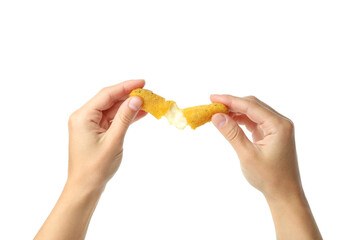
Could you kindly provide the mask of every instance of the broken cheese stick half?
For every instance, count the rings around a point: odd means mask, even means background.
[[[218,103],[213,103],[208,105],[204,105],[187,108],[183,109],[179,109],[177,105],[174,101],[167,101],[162,97],[146,89],[139,88],[132,91],[129,96],[137,96],[142,98],[143,102],[142,109],[147,112],[151,113],[155,118],[160,119],[163,115],[168,119],[169,123],[180,129],[184,129],[188,124],[193,130],[200,126],[210,121],[213,114],[218,113],[228,113],[228,109],[224,104]]]

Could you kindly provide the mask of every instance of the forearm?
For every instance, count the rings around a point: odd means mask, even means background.
[[[290,239],[294,240],[298,239],[305,240],[321,240],[322,238],[304,193],[302,191],[298,193],[290,196],[286,198],[275,198],[265,197],[269,205],[275,226],[276,231],[277,239],[282,240]]]
[[[86,189],[76,184],[72,184],[68,182],[65,186],[63,191],[57,203],[47,219],[35,237],[35,240],[49,239],[53,240],[73,239],[75,240],[80,239],[84,239],[86,234],[87,228],[94,210],[101,195],[103,189]]]

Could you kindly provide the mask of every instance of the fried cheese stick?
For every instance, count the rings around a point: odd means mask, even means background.
[[[159,119],[164,116],[168,119],[169,123],[180,129],[184,129],[188,124],[193,130],[200,126],[210,121],[213,114],[218,113],[228,113],[228,109],[224,104],[220,103],[214,103],[207,105],[202,105],[183,109],[179,109],[177,105],[174,101],[167,101],[162,97],[146,89],[139,88],[133,90],[130,94],[130,96],[137,96],[142,98],[143,102],[142,109],[147,112],[151,114],[156,118]]]

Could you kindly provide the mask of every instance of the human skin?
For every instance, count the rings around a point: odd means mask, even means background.
[[[128,96],[133,89],[144,87],[144,80],[131,80],[104,89],[82,107],[73,113],[69,119],[69,153],[68,176],[65,186],[59,199],[49,216],[35,237],[36,240],[53,240],[84,239],[86,234],[89,223],[100,197],[108,182],[116,172],[120,165],[122,158],[124,137],[129,126],[147,114],[139,109],[142,104],[141,98]],[[213,95],[210,100],[225,104],[230,110],[229,114],[216,114],[212,117],[212,121],[219,130],[236,150],[241,163],[242,170],[248,182],[263,193],[270,207],[274,222],[278,239],[322,239],[301,185],[297,161],[294,136],[294,127],[291,121],[254,97],[239,98],[227,95]],[[244,124],[253,135],[253,143],[248,139],[238,124]]]
[[[131,80],[113,86],[102,89],[98,94],[78,110],[73,113],[69,119],[69,153],[68,178],[62,193],[58,201],[47,219],[35,237],[36,240],[55,240],[84,239],[86,234],[87,228],[98,201],[108,182],[118,169],[122,159],[124,136],[130,124],[140,119],[147,114],[143,111],[139,110],[141,106],[142,102],[141,98],[135,97],[128,98],[128,94],[135,88],[143,87],[145,83],[144,80]]]
[[[229,95],[212,95],[210,98],[212,102],[218,102],[222,103],[228,107],[230,112],[228,115],[220,113],[216,114],[212,117],[212,122],[229,142],[235,150],[240,161],[242,171],[248,182],[254,187],[263,193],[270,208],[276,231],[277,239],[308,240],[322,239],[321,235],[314,218],[302,187],[298,165],[295,143],[294,130],[294,125],[292,121],[277,112],[269,106],[253,96],[241,98]],[[252,142],[247,138],[239,124],[244,125],[252,134]]]

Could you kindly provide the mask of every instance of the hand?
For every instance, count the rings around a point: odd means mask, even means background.
[[[254,97],[246,97],[242,98],[226,95],[212,95],[210,99],[214,102],[219,102],[227,105],[230,111],[229,115],[225,114],[215,114],[212,118],[213,123],[231,144],[239,157],[243,173],[250,184],[263,193],[269,205],[273,218],[278,239],[322,239],[322,238],[302,188],[297,160],[294,135],[294,125],[289,119],[283,116],[267,105]],[[243,125],[252,133],[253,142],[251,142],[244,133],[238,124]]]
[[[263,193],[266,197],[279,198],[287,197],[293,194],[297,194],[302,191],[296,153],[294,134],[294,126],[291,120],[283,116],[267,105],[254,97],[245,97],[243,98],[226,95],[212,95],[210,99],[214,102],[219,102],[228,106],[230,111],[229,115],[221,114],[217,114],[213,116],[212,120],[219,130],[232,145],[238,155],[244,175],[250,184]],[[248,139],[238,124],[245,125],[248,130],[252,133],[253,143]]]
[[[90,189],[98,189],[103,188],[119,167],[123,154],[123,144],[125,134],[130,124],[145,116],[146,112],[139,110],[142,104],[142,99],[138,97],[134,97],[128,98],[128,94],[135,88],[142,88],[145,84],[144,80],[130,80],[113,86],[104,88],[94,97],[82,107],[71,115],[69,122],[69,157],[68,182]]]
[[[145,84],[144,80],[131,80],[109,87],[103,89],[85,105],[71,115],[69,122],[69,155],[68,178],[62,193],[58,201],[47,219],[35,237],[36,240],[49,239],[63,240],[68,239],[84,239],[86,235],[87,230],[92,214],[107,183],[117,170],[122,160],[124,136],[130,124],[145,116],[145,112],[139,110],[142,104],[142,99],[138,97],[133,97],[129,98],[129,93],[136,88],[142,88]]]

